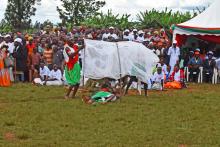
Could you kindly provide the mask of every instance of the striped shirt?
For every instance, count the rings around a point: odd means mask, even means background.
[[[53,50],[51,49],[48,49],[44,50],[44,51],[43,55],[47,65],[52,64],[53,56]]]

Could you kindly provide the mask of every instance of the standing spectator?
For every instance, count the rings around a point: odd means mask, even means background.
[[[190,75],[190,81],[195,82],[197,81],[199,73],[200,73],[200,68],[202,65],[202,61],[200,57],[200,53],[197,51],[196,50],[194,54],[195,54],[193,58],[192,57],[188,64]]]
[[[9,70],[5,67],[5,63],[4,62],[6,57],[7,57],[6,49],[4,46],[0,48],[0,87],[7,87],[11,85],[10,81],[10,77]]]
[[[53,46],[53,65],[56,64],[56,65],[60,70],[62,67],[63,59],[64,59],[62,50],[58,50],[58,47],[57,46]]]
[[[138,42],[143,43],[144,39],[144,33],[141,29],[139,32],[138,30],[138,36],[136,40]]]
[[[31,37],[28,38],[29,41],[27,45],[26,46],[28,53],[29,58],[32,54],[33,52],[33,50],[36,46],[34,42],[33,44],[33,38]]]
[[[41,60],[41,56],[40,53],[37,52],[37,48],[36,46],[33,50],[33,52],[31,56],[30,57],[30,61],[31,69],[29,75],[30,73],[30,78],[29,76],[30,79],[28,80],[32,81],[32,77],[34,76],[31,76],[35,73],[33,72],[39,69],[39,65]]]
[[[174,41],[172,46],[170,47],[168,51],[168,55],[170,60],[169,59],[169,64],[171,67],[171,71],[173,71],[174,67],[177,63],[179,61],[180,55],[180,49],[181,48],[177,47],[177,41]]]
[[[124,32],[123,37],[123,41],[132,41],[132,35],[131,37],[130,32],[127,28]]]
[[[15,57],[16,63],[16,74],[17,74],[21,75],[20,80],[24,82],[25,80],[24,75],[27,70],[27,50],[24,48],[22,39],[20,38],[16,38],[14,41],[15,49],[13,55],[14,59]]]
[[[4,40],[0,45],[0,47],[3,47],[4,45],[8,46],[8,49],[6,50],[8,50],[10,54],[12,54],[14,49],[14,44],[11,39],[12,39],[10,35],[8,34],[4,36]]]
[[[138,30],[137,29],[133,29],[133,30],[132,33],[133,31],[132,37],[133,42],[134,41],[137,40],[138,34]]]
[[[118,40],[120,38],[115,34],[115,30],[114,27],[109,27],[109,33],[106,35],[104,36],[103,34],[103,39],[104,41],[108,41],[113,42]]]
[[[46,63],[46,64],[51,71],[52,67],[53,55],[53,51],[50,47],[48,43],[47,45],[46,43],[45,48],[43,55],[44,59]]]
[[[211,82],[212,80],[213,73],[216,63],[214,59],[213,58],[213,53],[214,52],[210,51],[208,53],[208,59],[205,59],[204,63],[203,61],[203,74],[206,82]]]

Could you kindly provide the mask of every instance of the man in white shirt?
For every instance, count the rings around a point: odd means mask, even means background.
[[[40,69],[39,78],[35,78],[34,80],[34,84],[46,85],[46,81],[47,81],[50,74],[50,71],[48,67],[44,65],[46,64],[43,62],[41,62],[40,65]]]
[[[3,45],[8,46],[8,50],[10,54],[12,54],[14,50],[15,47],[13,42],[11,42],[11,36],[8,34],[4,36],[4,40],[0,45],[0,47],[5,46]]]
[[[138,30],[138,36],[136,40],[138,42],[143,43],[144,39],[144,33],[141,29],[139,32]]]
[[[165,76],[163,72],[162,71],[162,67],[159,65],[157,68],[157,72],[155,72],[152,78],[152,89],[155,90],[163,90],[164,76]]]
[[[54,63],[53,69],[54,70],[50,71],[49,77],[47,81],[46,80],[46,85],[49,86],[59,86],[63,85],[62,78],[62,74],[60,69],[57,68],[59,67],[55,64]]]
[[[109,41],[112,42],[117,41],[119,37],[117,36],[118,35],[113,32],[115,31],[114,27],[109,27],[109,33],[107,35],[103,36],[103,40],[105,41]]]
[[[123,39],[123,41],[132,41],[133,39],[132,35],[131,35],[129,30],[127,28],[124,32]]]
[[[179,61],[180,55],[180,49],[181,48],[177,47],[177,41],[174,41],[172,46],[170,47],[168,51],[168,55],[170,59],[169,64],[171,68],[171,71],[173,71],[174,67],[177,63]]]
[[[133,29],[131,36],[132,37],[132,41],[135,41],[137,39],[138,35],[138,30],[137,29]]]

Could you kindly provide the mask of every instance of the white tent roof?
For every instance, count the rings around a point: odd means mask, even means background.
[[[185,26],[201,28],[220,28],[220,17],[219,13],[220,9],[220,0],[214,0],[216,1],[212,3],[210,7],[209,7],[203,12],[194,18],[186,22],[179,24],[181,26]]]
[[[215,0],[211,5],[210,7],[209,7],[203,12],[197,16],[188,21],[177,25],[177,27],[175,27],[173,34],[173,38],[175,41],[177,33],[178,34],[183,35],[211,35],[220,36],[220,34],[211,34],[207,32],[208,33],[200,32],[196,32],[189,30],[181,28],[181,25],[183,27],[195,28],[202,29],[220,29],[220,17],[219,13],[220,9],[220,0]],[[180,27],[178,27],[179,25]]]

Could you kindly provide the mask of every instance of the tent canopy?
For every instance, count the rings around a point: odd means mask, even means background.
[[[178,38],[178,35],[188,35],[203,36],[204,40],[206,40],[206,36],[209,36],[209,38],[212,36],[218,39],[216,41],[220,39],[220,17],[219,12],[220,4],[220,0],[216,0],[214,3],[203,12],[197,16],[186,22],[179,24],[175,25],[173,34],[173,38],[176,39],[177,36]],[[213,40],[214,43],[215,41],[215,39],[211,39]]]

